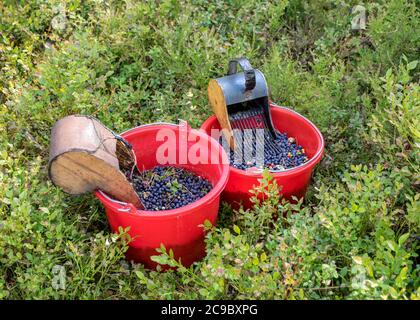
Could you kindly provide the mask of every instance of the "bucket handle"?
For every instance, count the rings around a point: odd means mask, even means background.
[[[240,58],[236,58],[229,61],[228,67],[228,71],[227,75],[232,75],[237,73],[237,65],[239,65],[242,69],[244,74],[245,80],[245,91],[247,91],[251,90],[255,88],[256,84],[255,72],[250,63],[246,58],[242,57]]]
[[[126,205],[122,208],[118,208],[117,211],[122,212],[131,213],[135,213],[137,210],[132,203],[126,203]]]
[[[137,210],[133,204],[131,203],[124,202],[113,199],[106,194],[106,193],[99,189],[98,188],[98,192],[105,198],[109,201],[120,205],[123,207],[118,208],[117,211],[122,212],[129,213],[133,213],[137,211]]]

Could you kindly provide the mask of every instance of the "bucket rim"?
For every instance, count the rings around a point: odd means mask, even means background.
[[[317,151],[313,157],[308,161],[298,166],[284,170],[279,172],[275,172],[269,171],[274,177],[281,177],[299,173],[315,166],[320,160],[324,152],[325,144],[323,136],[320,130],[308,119],[304,116],[290,108],[284,106],[280,106],[270,101],[270,107],[275,108],[282,109],[287,111],[293,113],[305,121],[313,128],[315,132],[318,137],[318,141],[320,141],[320,145]],[[250,177],[262,178],[262,172],[248,172],[245,170],[238,169],[234,167],[229,165],[231,172],[240,175],[244,175]],[[202,125],[200,129],[204,131],[203,126],[214,119],[217,121],[216,115],[211,115]]]
[[[222,159],[222,163],[218,164],[222,166],[222,172],[220,178],[210,191],[203,197],[187,205],[174,209],[153,211],[151,210],[143,210],[135,208],[133,204],[115,200],[103,191],[99,189],[95,191],[95,195],[104,205],[122,213],[126,213],[141,217],[156,218],[180,216],[187,214],[191,211],[205,204],[213,201],[220,196],[228,181],[230,173],[230,168],[228,158],[224,149],[219,143],[203,132],[192,128],[187,125],[187,130],[192,132],[198,136],[208,140],[212,146],[216,147],[216,150],[220,150]],[[154,130],[156,126],[175,126],[179,127],[181,125],[165,122],[158,122],[138,126],[127,130],[120,134],[124,137],[140,130]]]

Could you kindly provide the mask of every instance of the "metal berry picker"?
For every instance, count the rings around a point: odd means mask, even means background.
[[[235,209],[239,209],[242,205],[246,210],[251,208],[255,205],[251,199],[256,196],[251,190],[260,183],[262,177],[262,168],[269,169],[274,180],[281,188],[281,196],[291,201],[304,197],[311,180],[313,170],[322,157],[324,149],[324,142],[321,132],[312,122],[292,109],[277,105],[269,99],[269,91],[264,76],[259,70],[253,69],[248,61],[244,58],[230,60],[227,75],[219,78],[210,80],[208,88],[208,98],[214,112],[200,127],[203,131],[214,138],[214,133],[223,128],[223,136],[219,138],[219,144],[225,145],[228,141],[230,148],[223,148],[230,153],[229,180],[223,192],[223,199]],[[261,161],[261,148],[255,147],[262,144],[264,148],[263,163]],[[258,199],[263,199],[265,195],[261,194]],[[262,142],[256,138],[263,136]],[[252,134],[242,134],[244,131]],[[237,70],[238,66],[242,69]]]
[[[246,58],[237,58],[229,62],[227,75],[210,81],[208,88],[209,101],[221,127],[224,136],[231,150],[231,165],[242,170],[253,168],[260,170],[267,168],[271,171],[280,171],[301,165],[308,160],[304,149],[296,143],[296,139],[278,131],[274,128],[270,109],[268,88],[263,72],[253,68]],[[238,65],[242,70],[238,72]],[[242,161],[237,160],[242,157]]]
[[[235,135],[234,129],[244,130],[245,129],[264,129],[268,131],[271,138],[276,139],[276,132],[273,125],[269,108],[268,89],[266,81],[262,72],[253,68],[246,58],[233,59],[229,62],[227,75],[216,79],[212,79],[209,83],[208,90],[209,100],[215,114],[222,128],[230,147],[233,149],[236,143],[240,143]],[[238,73],[237,66],[241,67],[242,71]]]

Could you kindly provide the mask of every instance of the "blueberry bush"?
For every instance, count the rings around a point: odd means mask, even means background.
[[[166,0],[124,1],[100,0],[45,0],[27,1],[3,0],[0,7],[0,299],[396,299],[420,299],[420,273],[419,255],[420,239],[420,101],[419,78],[420,19],[418,2],[405,0],[365,1],[366,29],[351,28],[356,14],[351,10],[359,1],[319,0],[242,1]],[[118,132],[143,123],[183,119],[196,128],[211,114],[206,92],[208,80],[223,73],[230,57],[245,56],[267,76],[272,101],[291,107],[313,121],[322,131],[326,141],[325,155],[315,172],[306,199],[295,204],[286,202],[278,196],[280,189],[267,172],[253,193],[265,193],[264,202],[255,197],[253,210],[234,211],[222,204],[217,225],[203,224],[210,231],[206,237],[207,257],[187,269],[174,259],[169,248],[159,247],[153,259],[161,264],[176,267],[168,272],[151,271],[123,260],[129,239],[124,229],[118,235],[110,233],[102,205],[90,195],[71,197],[52,185],[46,175],[50,129],[56,120],[68,114],[92,114]],[[65,280],[60,286],[54,285],[58,274]]]

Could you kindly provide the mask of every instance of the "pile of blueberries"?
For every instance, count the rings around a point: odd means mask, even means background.
[[[272,171],[281,171],[298,166],[308,161],[308,158],[303,147],[297,144],[295,138],[291,137],[288,137],[286,133],[277,132],[277,138],[273,139],[269,136],[269,132],[267,131],[264,138],[265,143],[264,148],[264,157],[263,161],[257,161],[256,156],[256,138],[252,139],[253,142],[250,148],[246,148],[244,142],[242,145],[242,151],[235,158],[235,152],[230,149],[230,165],[238,169],[245,170],[254,167],[261,170],[266,168]],[[268,146],[267,141],[271,138],[271,147]],[[222,143],[224,138],[220,138],[220,142]]]
[[[140,198],[146,210],[156,211],[161,210],[169,210],[178,208],[189,204],[203,197],[212,189],[212,185],[209,181],[202,177],[198,176],[191,172],[181,168],[170,166],[157,166],[150,170],[144,171],[138,174],[133,174],[132,179],[133,186]]]

